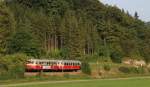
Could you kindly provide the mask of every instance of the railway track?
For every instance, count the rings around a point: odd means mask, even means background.
[[[66,74],[73,75],[77,75],[81,74],[81,71],[77,71],[79,72],[43,72],[42,73],[43,74],[49,76],[54,76],[54,75],[58,76],[62,76]],[[26,76],[36,76],[40,74],[42,74],[40,73],[42,72],[26,72],[23,74]]]

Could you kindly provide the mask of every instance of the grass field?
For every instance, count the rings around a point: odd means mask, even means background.
[[[93,80],[89,81],[91,80],[87,81],[77,81],[73,82],[75,81],[70,82],[66,82],[54,83],[38,84],[31,85],[17,86],[14,87],[150,87],[150,79],[142,78],[142,79],[140,78],[138,79],[126,79],[110,80],[95,80],[91,81]]]

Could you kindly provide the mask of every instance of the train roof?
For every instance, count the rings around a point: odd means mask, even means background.
[[[78,62],[82,63],[78,60],[56,60],[44,59],[29,59],[29,61],[40,61],[45,62],[49,61],[50,62],[57,62],[61,61],[66,62]]]

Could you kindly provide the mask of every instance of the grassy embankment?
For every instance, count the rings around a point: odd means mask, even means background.
[[[116,78],[126,78],[130,77],[145,76],[149,76],[150,74],[148,70],[147,71],[145,67],[144,66],[144,71],[138,73],[137,71],[137,73],[133,72],[126,73],[119,71],[119,68],[122,67],[132,67],[129,65],[119,64],[115,64],[111,62],[101,62],[97,63],[90,63],[91,68],[92,72],[92,75],[91,76],[82,74],[71,75],[66,73],[63,74],[58,76],[57,75],[53,75],[49,76],[45,75],[45,73],[41,76],[34,76],[26,77],[22,79],[19,79],[13,80],[13,83],[12,80],[10,80],[0,81],[0,84],[9,84],[14,83],[12,84],[17,83],[32,82],[43,81],[54,81],[69,80],[75,80],[88,79],[99,78],[97,79],[101,78],[99,79]],[[130,71],[134,71],[136,70],[132,70]]]
[[[126,79],[110,80],[101,80],[85,81],[73,82],[57,83],[50,83],[44,84],[32,85],[16,86],[14,87],[91,87],[89,86],[94,87],[150,87],[150,79],[146,79],[147,78],[143,79]]]

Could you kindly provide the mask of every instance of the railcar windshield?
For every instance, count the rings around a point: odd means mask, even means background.
[[[25,63],[29,64],[33,64],[35,62],[31,61],[28,61]]]

